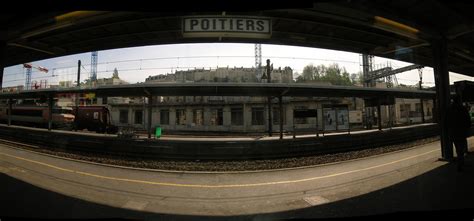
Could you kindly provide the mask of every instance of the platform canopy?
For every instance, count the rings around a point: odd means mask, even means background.
[[[474,77],[474,6],[470,2],[427,0],[366,1],[293,1],[260,3],[259,5],[237,1],[168,1],[164,4],[149,4],[154,1],[117,1],[104,0],[100,1],[82,0],[80,1],[53,1],[52,5],[41,1],[28,2],[28,8],[24,6],[22,1],[14,1],[6,5],[0,16],[0,40],[6,43],[5,66],[14,65],[37,60],[98,50],[150,45],[182,43],[232,42],[293,45],[341,50],[358,53],[364,53],[433,67],[432,46],[433,39],[446,38],[448,46],[448,70]],[[183,18],[190,16],[224,16],[228,18],[239,16],[257,17],[269,19],[271,26],[271,35],[267,38],[263,37],[226,35],[210,37],[184,36],[183,31]]]
[[[399,98],[421,98],[432,99],[436,96],[434,91],[422,91],[410,89],[388,89],[340,86],[322,86],[311,84],[286,84],[272,83],[273,84],[260,83],[163,83],[158,84],[138,84],[122,85],[104,86],[91,88],[73,89],[45,89],[25,91],[17,93],[4,93],[0,94],[0,99],[15,98],[40,98],[58,95],[58,94],[91,93],[98,97],[123,96],[192,96],[196,95],[203,96],[272,96],[276,97],[283,96],[306,97],[351,97],[374,98],[398,97]]]

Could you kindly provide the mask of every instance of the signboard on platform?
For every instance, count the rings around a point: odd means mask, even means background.
[[[353,110],[349,111],[349,120],[350,122],[348,123],[354,123],[361,124],[362,122],[362,111],[358,110]]]
[[[231,37],[254,38],[271,38],[271,19],[263,17],[230,16],[190,16],[182,18],[182,29],[183,37]]]

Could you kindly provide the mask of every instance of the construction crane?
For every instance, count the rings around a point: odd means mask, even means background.
[[[255,44],[255,73],[258,80],[260,80],[262,76],[262,70],[261,65],[262,59],[261,44]]]
[[[35,66],[30,63],[27,63],[23,64],[23,66],[26,70],[26,75],[25,90],[30,90],[31,88],[31,84],[32,68],[34,68],[42,72],[48,73],[49,70],[48,69],[41,66]]]
[[[95,51],[91,52],[91,74],[90,78],[91,82],[95,82],[97,79],[97,69],[98,55],[98,51]]]

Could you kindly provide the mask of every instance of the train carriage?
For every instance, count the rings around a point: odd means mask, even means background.
[[[49,119],[49,108],[46,106],[31,106],[16,105],[12,106],[11,121],[14,124],[20,125],[31,126],[47,127]],[[64,128],[68,129],[72,128],[74,122],[75,116],[73,115],[72,108],[68,107],[54,107],[52,110],[52,124],[53,128]],[[0,121],[4,122],[4,123],[8,121],[8,106],[0,107]]]

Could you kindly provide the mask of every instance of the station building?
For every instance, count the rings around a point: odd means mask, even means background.
[[[163,130],[169,133],[192,132],[221,133],[225,132],[238,133],[266,133],[268,129],[268,102],[267,97],[231,96],[173,96],[161,97],[153,97],[152,114],[152,127],[160,126]],[[283,129],[287,132],[306,132],[357,129],[362,128],[366,119],[363,99],[359,98],[299,97],[283,97]],[[145,84],[209,82],[258,83],[259,79],[254,68],[243,68],[196,69],[180,71],[170,74],[165,74],[150,76],[145,80]],[[107,104],[110,108],[113,123],[119,126],[130,126],[140,129],[146,129],[148,98],[134,98],[115,100],[109,98]],[[382,123],[384,127],[395,125],[421,122],[421,107],[419,99],[397,99],[393,109],[383,105],[381,111]],[[272,73],[272,83],[280,83],[295,84],[293,80],[293,70],[289,67],[274,69]],[[274,98],[272,102],[272,128],[275,133],[279,131],[280,110],[278,104],[278,99]],[[317,117],[299,118],[294,118],[293,110],[317,109]],[[334,121],[328,120],[325,111],[339,109],[346,106],[347,113],[343,116],[338,116]],[[433,106],[431,100],[424,100],[425,120],[429,122],[432,118],[432,110]],[[377,125],[377,119],[373,119],[373,126]],[[392,119],[389,115],[392,110]],[[374,118],[378,117],[376,112]],[[334,126],[327,126],[334,123]]]

